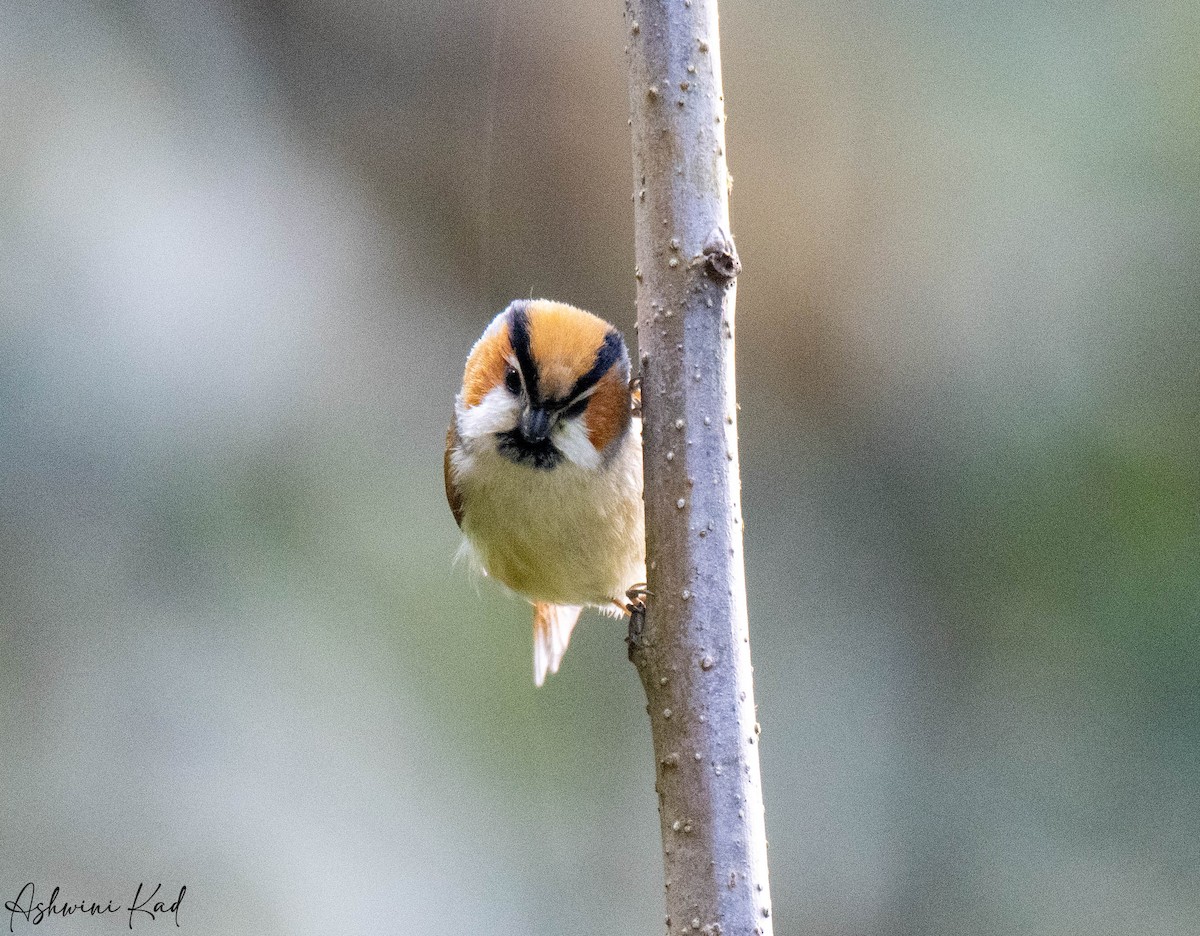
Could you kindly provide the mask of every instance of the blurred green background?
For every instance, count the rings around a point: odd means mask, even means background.
[[[138,880],[188,887],[180,929],[193,934],[447,933],[611,936],[662,932],[661,871],[649,730],[619,621],[585,617],[561,673],[539,692],[531,686],[529,609],[451,565],[458,539],[440,481],[443,435],[467,349],[509,298],[546,295],[589,307],[634,334],[631,181],[621,3],[191,0],[1,2],[0,29],[0,896],[10,901],[27,880],[75,899],[129,900]],[[738,304],[747,556],[777,935],[1195,934],[1200,918],[1200,380],[1200,7],[1191,2],[892,4],[724,0],[722,29],[735,231],[744,265]],[[39,932],[115,932],[125,921],[70,919]]]

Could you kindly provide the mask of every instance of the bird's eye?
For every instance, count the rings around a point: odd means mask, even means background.
[[[506,387],[512,394],[516,395],[520,393],[521,389],[521,382],[519,373],[515,368],[509,367],[506,372],[505,377],[505,383]]]

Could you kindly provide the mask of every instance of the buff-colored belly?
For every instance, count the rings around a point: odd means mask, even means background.
[[[631,444],[606,466],[587,470],[566,462],[548,471],[515,464],[491,452],[479,457],[488,460],[460,478],[464,496],[463,530],[478,561],[488,575],[530,600],[560,604],[606,605],[644,577],[643,513],[640,477],[640,445]]]

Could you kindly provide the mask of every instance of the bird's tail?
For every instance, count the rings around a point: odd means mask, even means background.
[[[533,635],[534,679],[536,686],[542,686],[548,673],[556,673],[569,642],[570,636],[582,610],[581,606],[558,605],[543,603],[534,603]]]

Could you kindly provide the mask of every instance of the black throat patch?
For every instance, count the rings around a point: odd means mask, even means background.
[[[497,434],[498,450],[502,455],[517,463],[537,469],[548,470],[555,468],[565,456],[547,439],[531,443],[517,428],[509,431]]]

